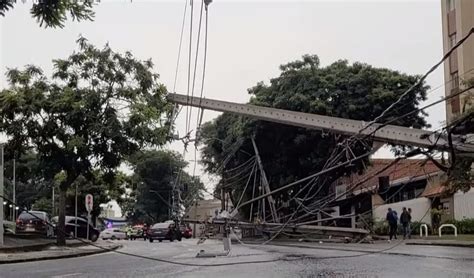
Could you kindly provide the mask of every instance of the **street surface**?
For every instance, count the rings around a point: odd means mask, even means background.
[[[110,252],[103,254],[84,257],[4,265],[0,265],[0,277],[170,277],[244,277],[248,278],[261,277],[474,277],[474,249],[470,248],[431,246],[417,246],[399,245],[385,253],[368,253],[368,252],[385,249],[398,243],[366,244],[351,245],[341,244],[329,244],[311,245],[319,249],[266,245],[247,245],[233,244],[230,256],[213,258],[195,258],[196,254],[203,249],[209,252],[223,251],[222,242],[209,240],[199,246],[193,238],[179,242],[150,243],[141,240],[131,241],[121,241],[123,247],[119,251],[138,255],[184,263],[205,264],[213,264],[245,262],[283,258],[284,260],[274,262],[257,264],[242,264],[223,266],[182,266]],[[340,256],[353,256],[345,258],[333,258]],[[360,251],[353,251],[356,247]]]

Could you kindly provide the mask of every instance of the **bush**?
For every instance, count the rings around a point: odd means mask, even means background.
[[[389,227],[387,222],[385,221],[380,221],[374,220],[372,228],[372,230],[375,234],[380,235],[388,235],[389,233]],[[411,223],[411,234],[414,235],[419,235],[420,231],[421,224],[427,224],[428,226],[428,233],[432,235],[432,227],[426,223],[417,221]],[[398,229],[397,231],[398,235],[402,235],[403,233],[403,229],[401,224],[398,225]]]
[[[465,218],[467,219],[459,220],[449,220],[442,223],[445,224],[454,224],[457,228],[458,230],[458,234],[474,234],[474,218]],[[444,231],[443,229],[443,233],[449,234],[453,234],[455,230],[451,229],[445,229]]]
[[[374,220],[373,223],[372,229],[373,233],[377,234],[378,235],[388,235],[389,229],[388,223],[385,221],[380,221]]]

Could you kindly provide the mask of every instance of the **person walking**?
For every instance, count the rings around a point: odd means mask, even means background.
[[[389,226],[389,243],[394,237],[396,240],[397,219],[397,217],[394,211],[390,208],[388,208],[388,211],[386,217],[386,221],[388,222]]]
[[[408,212],[410,216],[409,220],[408,229],[408,239],[411,239],[412,225],[412,209],[410,208],[408,208]]]
[[[411,215],[410,214],[407,210],[406,207],[403,207],[401,216],[400,217],[400,223],[402,224],[403,232],[403,239],[406,239],[409,235],[409,229],[411,219]]]

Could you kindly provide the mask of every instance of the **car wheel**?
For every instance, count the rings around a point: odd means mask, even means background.
[[[161,238],[159,241],[160,242],[162,242]]]
[[[153,243],[153,239],[151,237],[149,240],[150,243]]]
[[[182,240],[181,236],[180,238],[179,236],[178,241],[181,242]]]
[[[98,235],[97,234],[94,234],[90,235],[90,239],[93,243],[94,242],[98,240]]]
[[[114,235],[110,238],[113,240],[117,239],[116,238],[116,236]]]

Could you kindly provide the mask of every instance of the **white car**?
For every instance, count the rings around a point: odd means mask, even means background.
[[[100,238],[103,239],[113,239],[111,240],[120,239],[126,239],[127,237],[126,233],[123,231],[119,229],[115,228],[110,228],[105,230],[100,233]]]

